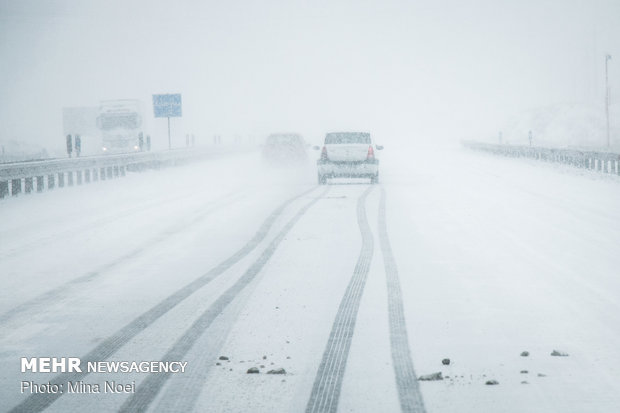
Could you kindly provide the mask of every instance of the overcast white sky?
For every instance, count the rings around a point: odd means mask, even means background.
[[[173,124],[173,132],[181,136],[188,131],[209,139],[215,133],[263,134],[273,131],[299,131],[315,142],[326,130],[371,130],[386,142],[408,139],[442,140],[469,137],[495,130],[500,121],[525,109],[563,102],[603,103],[604,53],[611,53],[610,76],[612,85],[620,83],[620,2],[616,0],[428,1],[268,1],[160,1],[0,0],[0,140],[17,139],[49,146],[62,144],[62,106],[95,106],[101,99],[142,98],[152,118],[151,94],[171,92],[183,94],[184,118]],[[148,128],[154,139],[165,139],[165,120],[150,118]]]

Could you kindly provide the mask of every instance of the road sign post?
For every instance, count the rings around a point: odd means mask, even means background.
[[[182,101],[181,94],[161,94],[157,95],[153,95],[153,99],[154,117],[166,117],[168,120],[168,137],[169,149],[171,149],[170,117],[182,117]]]
[[[66,143],[67,153],[69,157],[71,157],[73,145],[72,141],[72,137],[69,133],[66,137]]]

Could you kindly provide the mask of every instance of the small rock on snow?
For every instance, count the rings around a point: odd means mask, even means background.
[[[442,364],[445,365],[450,365],[450,361],[451,362],[449,358],[445,358],[442,360]]]
[[[520,373],[523,374],[528,374],[528,370],[521,370]]]
[[[489,380],[484,384],[489,385],[499,385],[499,382],[496,380]]]
[[[565,357],[569,356],[569,354],[561,351],[555,350],[553,350],[551,354],[551,356],[554,356]]]
[[[441,372],[438,372],[430,374],[421,376],[420,376],[418,380],[423,381],[432,381],[443,380],[443,377]]]
[[[286,374],[286,372],[284,368],[278,368],[280,369],[276,369],[268,371],[267,374]]]
[[[528,357],[530,353],[528,351],[524,351],[519,354],[523,357]]]
[[[257,367],[253,367],[247,370],[247,374],[255,374],[259,373],[259,369]]]
[[[229,357],[225,356],[221,356],[220,355],[219,360],[229,360]]]

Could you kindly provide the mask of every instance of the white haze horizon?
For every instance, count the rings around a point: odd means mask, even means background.
[[[140,99],[145,104],[147,127],[156,147],[164,147],[167,132],[165,119],[153,119],[151,95],[162,93],[181,93],[183,97],[183,118],[172,120],[173,139],[180,146],[187,132],[195,135],[199,143],[210,142],[213,135],[262,137],[271,132],[289,131],[302,133],[310,143],[318,143],[325,132],[332,130],[368,130],[387,145],[444,143],[466,138],[488,139],[519,113],[556,105],[575,104],[604,109],[604,57],[607,52],[620,61],[620,30],[613,20],[620,15],[620,3],[613,1],[478,1],[470,2],[340,1],[290,2],[280,1],[180,2],[148,1],[0,1],[0,88],[0,142],[12,140],[57,151],[63,147],[62,107],[95,106],[104,99]],[[620,63],[612,59],[609,68],[612,102],[620,74]]]

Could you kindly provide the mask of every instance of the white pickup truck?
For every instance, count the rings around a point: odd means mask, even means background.
[[[375,149],[380,151],[384,147],[373,144],[370,133],[361,132],[335,132],[326,134],[324,145],[321,151],[321,157],[317,160],[318,182],[321,185],[327,184],[327,178],[338,178],[342,177],[355,178],[369,178],[372,184],[376,184],[379,180],[379,174],[378,169],[379,161],[375,155]]]

